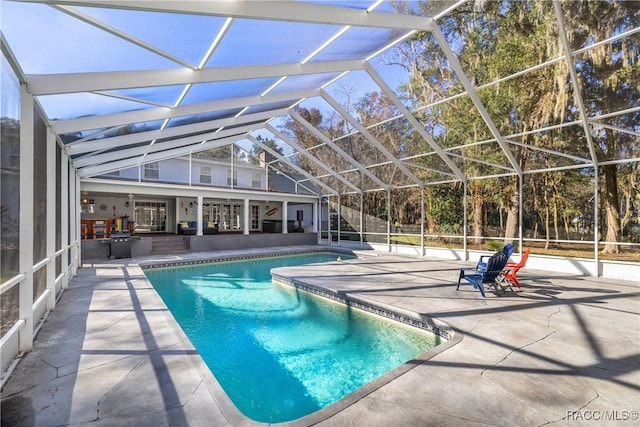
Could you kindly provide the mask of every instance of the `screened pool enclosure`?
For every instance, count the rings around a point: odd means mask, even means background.
[[[130,194],[130,186],[161,189],[174,197],[181,195],[176,185],[198,186],[191,182],[162,182],[154,176],[125,179],[118,172],[177,158],[210,158],[224,166],[245,165],[264,170],[267,180],[260,197],[276,200],[288,191],[303,195],[318,206],[318,242],[423,254],[435,246],[466,251],[512,240],[538,254],[586,258],[594,266],[585,273],[600,276],[602,259],[637,262],[640,251],[640,14],[637,2],[621,1],[155,1],[121,0],[1,1],[2,36],[2,189],[2,353],[31,348],[35,320],[55,305],[55,297],[79,267],[81,198],[83,189],[95,182],[107,182],[113,194]],[[234,191],[233,175],[219,187]],[[275,185],[283,176],[292,186]]]

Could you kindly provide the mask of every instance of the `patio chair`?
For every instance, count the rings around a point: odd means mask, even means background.
[[[191,223],[186,221],[181,221],[183,222],[179,222],[177,227],[178,229],[178,233],[184,235],[194,235],[196,234],[196,230],[195,226]]]
[[[209,221],[205,224],[203,224],[203,233],[204,235],[217,234],[219,233],[219,227],[217,222],[211,221]]]
[[[482,255],[479,260],[477,264],[475,269],[478,271],[482,271],[486,270],[486,266],[487,262],[486,263],[485,259],[490,257],[493,255]],[[515,249],[514,245],[512,243],[508,243],[503,247],[502,252],[504,252],[507,256],[507,260],[512,255]]]
[[[93,229],[94,231],[94,239],[98,239],[105,238],[106,236],[106,226],[103,224],[95,224]]]
[[[486,263],[485,270],[481,271],[475,270],[472,268],[462,268],[460,271],[456,290],[458,290],[462,279],[464,279],[473,285],[475,289],[479,289],[483,297],[486,297],[484,287],[486,285],[491,285],[497,292],[499,284],[496,282],[501,274],[503,269],[508,261],[508,257],[504,251],[500,251],[490,256]],[[471,271],[471,273],[467,273],[467,271]]]
[[[512,290],[512,286],[517,286],[515,287],[520,288],[519,282],[517,276],[518,271],[525,266],[530,253],[530,249],[528,247],[523,253],[521,258],[519,262],[507,262],[500,278],[499,279],[499,283],[503,288],[508,287]]]

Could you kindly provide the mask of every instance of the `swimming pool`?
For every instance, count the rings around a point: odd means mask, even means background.
[[[242,413],[257,422],[282,422],[297,419],[334,403],[362,386],[439,344],[438,337],[287,286],[272,283],[270,269],[277,267],[335,261],[338,255],[329,252],[242,261],[224,262],[184,267],[149,269],[145,273],[229,397]]]

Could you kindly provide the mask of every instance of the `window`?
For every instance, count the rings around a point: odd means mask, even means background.
[[[262,187],[262,183],[261,178],[262,174],[259,172],[253,172],[252,175],[252,188],[260,188]]]
[[[237,186],[238,181],[237,170],[233,170],[233,180],[232,177],[231,169],[228,169],[227,172],[227,185],[230,186]]]
[[[259,228],[260,210],[258,205],[251,205],[250,230],[258,230]]]
[[[158,162],[152,162],[154,163],[149,163],[144,165],[144,177],[150,179],[158,179],[159,177],[159,166]]]
[[[200,183],[212,184],[211,183],[211,167],[204,166],[200,166]]]

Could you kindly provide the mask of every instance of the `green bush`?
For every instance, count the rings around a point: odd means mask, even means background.
[[[501,250],[504,246],[504,242],[499,240],[490,240],[486,242],[486,244],[487,248],[492,251],[497,252]]]

